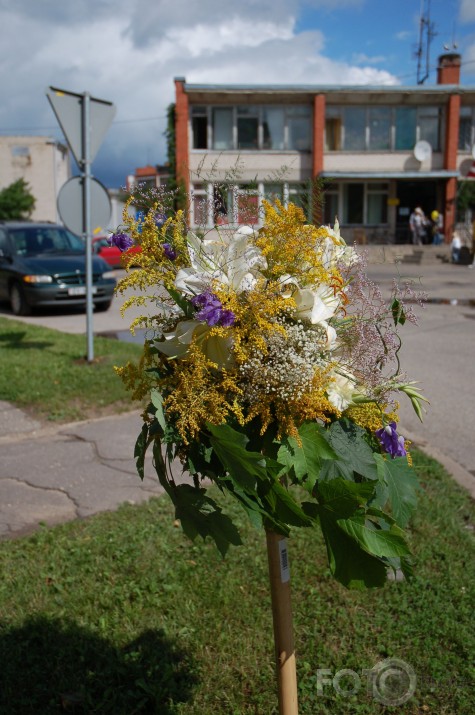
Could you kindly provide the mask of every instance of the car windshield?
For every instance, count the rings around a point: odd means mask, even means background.
[[[84,253],[85,249],[83,240],[62,227],[48,226],[27,226],[10,230],[10,235],[13,240],[14,248],[16,255],[29,256],[47,253],[47,254],[70,253]]]

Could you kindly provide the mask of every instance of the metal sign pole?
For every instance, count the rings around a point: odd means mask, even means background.
[[[90,129],[90,96],[88,92],[83,92],[83,182],[83,205],[84,227],[84,235],[86,243],[86,322],[87,344],[87,359],[89,363],[94,360],[93,330],[92,269],[92,238],[91,215],[91,172]]]

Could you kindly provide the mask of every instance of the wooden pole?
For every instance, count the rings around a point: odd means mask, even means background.
[[[292,621],[290,590],[290,574],[288,561],[287,542],[285,537],[270,530],[266,530],[267,547],[273,619],[279,706],[279,715],[298,715],[297,680]]]

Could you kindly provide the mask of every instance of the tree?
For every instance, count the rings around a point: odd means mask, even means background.
[[[22,177],[0,191],[0,220],[23,220],[29,218],[34,208],[36,200],[30,191],[27,183]]]

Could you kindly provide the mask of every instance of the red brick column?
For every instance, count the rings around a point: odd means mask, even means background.
[[[459,94],[454,94],[449,97],[447,107],[444,164],[445,169],[451,171],[455,171],[457,167],[457,157],[459,130],[459,122],[461,98]],[[457,178],[451,178],[447,180],[445,191],[444,226],[445,242],[451,241],[456,215],[456,204],[457,182]]]
[[[324,142],[325,116],[326,100],[325,95],[320,94],[314,96],[313,144],[312,180],[318,177],[324,168]],[[315,201],[313,208],[313,219],[316,224],[322,221],[321,211],[321,201]]]
[[[190,182],[189,171],[189,134],[188,130],[189,110],[189,106],[188,97],[184,89],[185,80],[180,78],[175,79],[175,92],[176,96],[175,103],[175,141],[176,163],[176,176],[177,182],[181,181],[185,184],[187,195],[189,192],[189,186]]]

